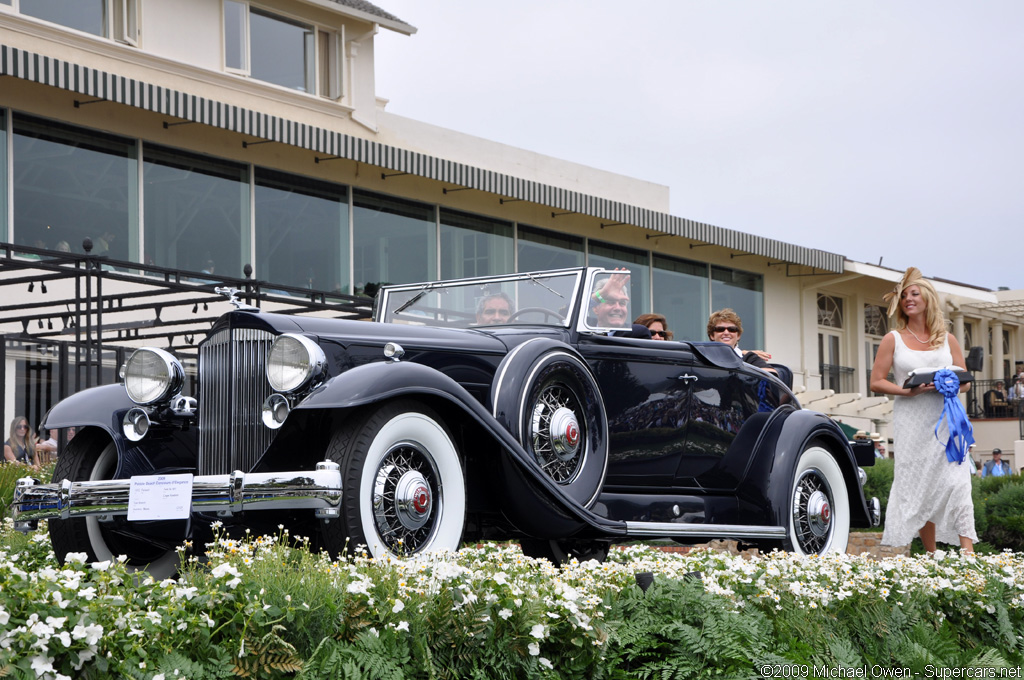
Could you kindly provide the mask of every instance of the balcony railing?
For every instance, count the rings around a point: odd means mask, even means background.
[[[855,391],[854,379],[855,369],[850,367],[828,364],[820,364],[820,370],[822,378],[822,387],[825,389],[831,389],[837,393],[849,393]]]

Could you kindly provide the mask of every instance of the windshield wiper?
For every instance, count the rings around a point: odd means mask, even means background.
[[[434,283],[423,285],[419,292],[392,312],[394,315],[402,312],[414,304],[422,298],[434,287]]]
[[[539,285],[543,287],[556,296],[560,298],[564,299],[564,296],[553,289],[536,278],[531,272],[527,274],[531,280],[534,284]]]

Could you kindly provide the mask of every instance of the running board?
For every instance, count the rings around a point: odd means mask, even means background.
[[[630,536],[692,538],[705,540],[718,539],[784,539],[787,535],[787,528],[779,526],[680,523],[666,522],[642,522],[626,521],[626,534]]]

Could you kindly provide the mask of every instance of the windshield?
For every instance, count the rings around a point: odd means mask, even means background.
[[[382,298],[377,320],[382,322],[462,328],[504,325],[532,325],[567,326],[571,317],[582,270],[565,272],[522,274],[445,282],[437,282],[382,288]]]

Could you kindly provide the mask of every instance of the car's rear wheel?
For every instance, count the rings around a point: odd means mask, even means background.
[[[363,546],[374,556],[389,554],[403,556],[459,547],[465,522],[466,496],[464,475],[457,449],[448,430],[432,410],[414,401],[400,400],[358,412],[335,432],[326,456],[341,466],[343,477],[342,516],[323,525],[323,537],[328,550],[334,555]]]
[[[187,536],[188,520],[149,521],[129,522],[124,516],[102,519],[96,515],[65,520],[55,519],[48,520],[49,531],[55,555],[62,565],[68,552],[86,553],[90,561],[114,560],[123,555],[127,557],[126,563],[129,568],[148,571],[157,580],[174,576],[179,568],[178,547]],[[108,480],[114,478],[118,460],[116,444],[109,439],[79,434],[59,456],[52,482],[60,482],[65,479],[75,482]]]
[[[524,555],[534,558],[543,558],[547,559],[557,566],[567,563],[574,558],[581,562],[592,559],[602,562],[607,558],[610,543],[602,541],[592,541],[522,538],[520,544]]]
[[[580,504],[587,507],[595,500],[603,483],[607,465],[606,424],[605,412],[597,384],[587,367],[577,358],[567,353],[556,351],[540,356],[530,368],[519,410],[519,441],[548,476]]]
[[[834,552],[845,553],[848,544],[851,513],[848,492],[842,472],[834,457],[823,447],[812,444],[802,452],[795,469],[789,498],[790,504],[788,511],[789,523],[785,548],[802,555],[830,553]]]

